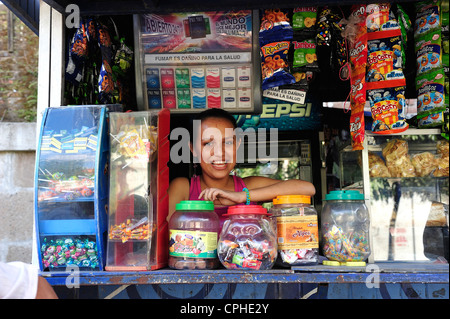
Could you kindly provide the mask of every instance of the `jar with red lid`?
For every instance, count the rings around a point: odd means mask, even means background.
[[[223,266],[228,269],[236,269],[240,268],[262,270],[271,269],[275,262],[277,255],[277,247],[275,230],[266,209],[258,205],[237,205],[228,207],[227,214],[223,215],[227,218],[224,223],[219,239],[218,246],[218,253],[219,259]]]

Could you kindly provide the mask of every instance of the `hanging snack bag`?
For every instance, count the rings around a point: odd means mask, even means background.
[[[275,42],[264,45],[260,51],[261,56],[262,82],[262,89],[265,90],[272,87],[295,83],[295,77],[289,73],[288,62],[288,54],[290,45],[290,41],[282,41],[280,42]]]
[[[374,32],[376,33],[370,33],[368,37],[368,62],[367,60],[368,67],[366,80],[368,82],[387,81],[385,80],[393,81],[397,82],[390,85],[393,86],[404,85],[405,80],[402,68],[403,64],[402,59],[403,54],[402,51],[402,45],[401,32],[398,28],[397,30]]]
[[[314,37],[316,31],[317,11],[317,7],[297,7],[292,10],[292,15],[291,22],[292,20],[293,37],[302,39]]]
[[[366,13],[367,17],[366,22],[368,32],[374,32],[390,30],[401,29],[394,15],[391,11],[391,5],[388,3],[379,3],[377,4],[368,4],[366,7]]]
[[[443,69],[439,69],[427,74],[419,75],[421,76],[416,77],[417,106],[417,115],[421,116],[445,110],[445,97],[444,86],[445,80],[444,73]]]
[[[82,68],[83,70],[84,63],[87,58],[88,54],[88,40],[85,26],[82,20],[79,27],[76,31],[71,40],[69,46],[69,51],[66,65],[65,74],[66,79],[75,85],[79,85],[82,80],[83,74]]]
[[[409,126],[405,120],[405,107],[406,103],[405,96],[405,86],[400,86],[396,87],[388,87],[373,89],[367,89],[367,97],[370,103],[371,111],[373,120],[372,129],[373,132],[379,134],[386,134],[399,133],[406,130]],[[384,84],[389,84],[388,81],[383,81]]]
[[[261,19],[259,35],[259,42],[261,47],[266,44],[271,43],[277,41],[282,41],[291,40],[293,36],[293,30],[289,20],[288,14],[288,10],[274,9],[267,9],[265,10],[261,10]]]
[[[416,70],[418,75],[428,72],[432,70],[442,68],[442,61],[441,32],[437,31],[434,33],[428,33],[419,37],[415,38],[415,47],[417,66]]]
[[[440,31],[441,26],[440,15],[439,0],[432,0],[428,1],[423,1],[416,3],[416,17],[414,27],[414,37],[416,38],[427,33],[435,33],[436,31]]]
[[[290,54],[290,61],[292,61],[292,68],[300,68],[305,70],[316,71],[318,70],[317,56],[316,51],[316,44],[314,39],[307,39],[302,41],[296,41],[294,39],[291,43]]]

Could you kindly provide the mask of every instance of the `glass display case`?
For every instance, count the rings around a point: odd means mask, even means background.
[[[160,268],[167,264],[168,239],[167,234],[167,222],[168,200],[167,202],[169,146],[168,138],[170,127],[169,110],[155,110],[125,113],[112,113],[110,117],[110,168],[111,172],[109,194],[109,218],[106,271],[129,271],[150,270]]]
[[[409,129],[403,133],[390,135],[377,135],[367,131],[363,151],[351,151],[351,145],[340,151],[341,185],[344,189],[358,189],[364,192],[371,219],[370,237],[372,253],[369,260],[376,261],[408,261],[431,262],[449,260],[448,244],[449,164],[448,141],[442,138],[439,129]]]
[[[108,158],[109,154],[107,132],[107,106],[86,106],[47,108],[44,113],[36,157],[35,186],[35,214],[40,270],[66,270],[68,266],[77,267],[81,270],[102,270],[104,266],[105,248],[106,244],[105,240],[107,228],[106,216],[108,200]]]

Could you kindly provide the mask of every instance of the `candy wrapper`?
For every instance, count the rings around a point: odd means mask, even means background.
[[[259,34],[259,42],[261,47],[269,43],[277,41],[288,41],[292,39],[293,35],[293,31],[288,14],[288,10],[276,9],[267,9],[261,12],[261,20]]]
[[[444,87],[445,81],[443,68],[426,74],[421,75],[416,78],[417,104],[417,111],[418,117],[423,117],[428,114],[441,112],[445,110],[445,96]]]
[[[67,238],[59,238],[54,240],[45,238],[41,247],[41,251],[42,261],[44,268],[59,268],[64,269],[68,266],[72,265],[80,267],[85,267],[93,269],[99,267],[98,253],[95,241],[89,241],[88,239],[74,238],[69,237]]]
[[[262,76],[262,89],[265,90],[272,87],[275,87],[287,84],[292,84],[296,82],[294,76],[289,73],[288,54],[290,45],[290,41],[282,41],[280,42],[275,42],[264,45],[260,51],[262,63],[261,62]]]
[[[297,7],[292,10],[292,17],[291,19],[294,38],[301,39],[306,39],[311,38],[315,36],[316,29],[317,15],[317,7]]]

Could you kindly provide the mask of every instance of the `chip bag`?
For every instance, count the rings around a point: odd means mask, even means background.
[[[439,0],[431,0],[429,1],[421,1],[416,3],[416,17],[414,25],[414,36],[415,38],[428,33],[433,33],[440,30],[441,26],[440,15]]]
[[[440,30],[433,33],[428,33],[424,35],[417,37],[415,40],[416,66],[417,65],[416,71],[417,75],[420,75],[442,67],[442,39]]]
[[[424,74],[416,77],[417,106],[417,115],[420,116],[428,114],[435,113],[445,110],[445,98],[444,85],[445,81],[443,68],[427,74]]]
[[[372,129],[373,132],[379,134],[387,134],[398,133],[406,130],[409,126],[405,120],[406,103],[405,96],[405,86],[391,87],[382,87],[375,89],[367,89],[367,98],[370,103],[371,111],[373,120]],[[388,81],[384,81],[384,85],[389,84]]]
[[[262,83],[262,89],[265,90],[272,87],[275,87],[287,84],[291,84],[296,82],[294,76],[289,73],[288,54],[290,46],[290,41],[281,41],[267,44],[261,47],[260,53],[261,57]]]
[[[315,35],[317,18],[317,7],[297,7],[292,9],[292,16],[291,20],[292,22],[292,27],[294,35],[294,38],[301,38],[301,39],[313,37]]]
[[[405,78],[403,73],[402,50],[401,30],[397,29],[396,30],[375,32],[369,34],[368,39],[367,79],[366,77],[367,82],[387,81],[397,81],[390,84],[392,86],[405,85]]]
[[[291,40],[293,36],[293,31],[288,14],[288,10],[276,9],[268,9],[260,11],[261,20],[259,34],[259,42],[261,47],[269,43],[277,41],[282,41]]]

